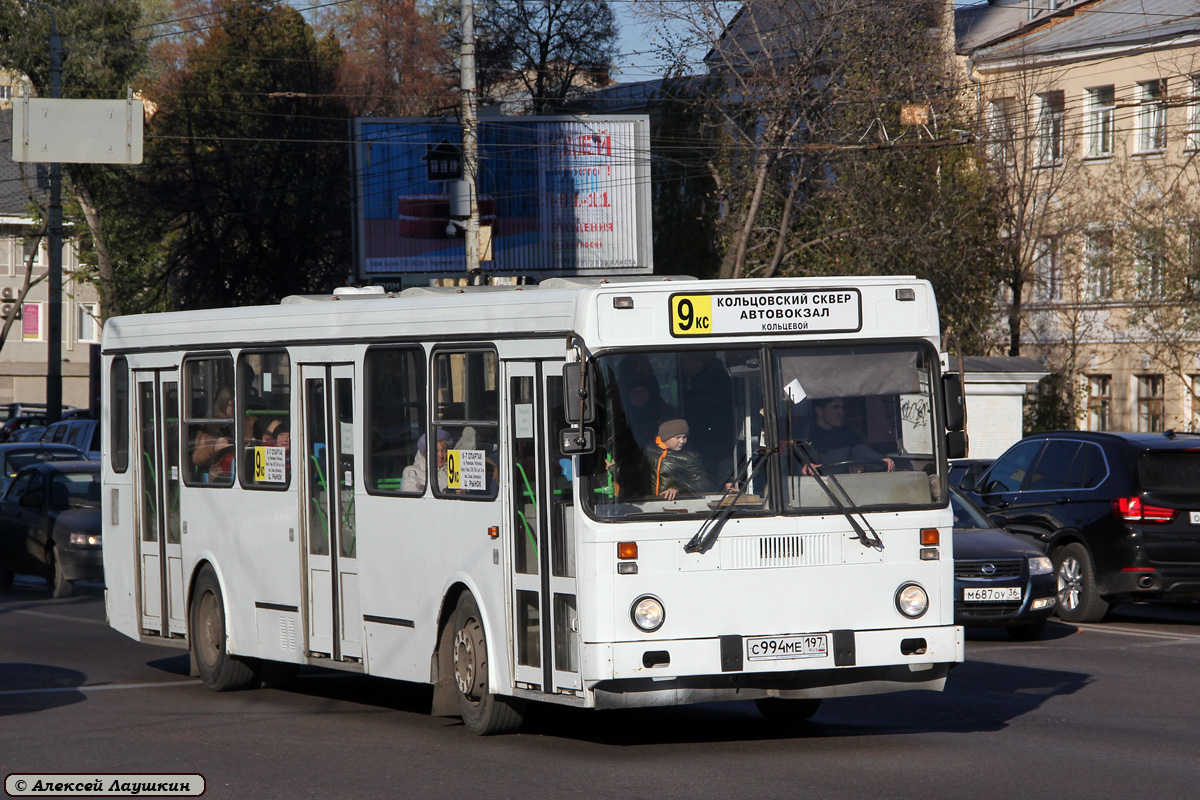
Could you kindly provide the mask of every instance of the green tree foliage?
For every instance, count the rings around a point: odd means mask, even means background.
[[[162,271],[176,306],[184,308],[273,303],[286,294],[327,291],[347,278],[351,259],[347,109],[335,96],[340,48],[331,36],[318,41],[301,15],[282,3],[266,0],[248,3],[220,0],[212,26],[186,47],[186,67],[167,81],[157,112],[148,128],[147,168],[140,187],[145,208],[160,230],[164,244]]]
[[[137,0],[40,0],[38,5],[11,0],[0,5],[0,62],[7,68],[28,76],[39,95],[48,96],[50,83],[49,37],[51,20],[46,8],[51,9],[62,41],[61,72],[62,98],[112,98],[125,96],[129,80],[146,65],[146,45],[133,31],[141,19],[141,8]]]

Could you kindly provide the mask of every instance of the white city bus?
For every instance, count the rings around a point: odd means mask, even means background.
[[[459,715],[476,734],[514,730],[527,700],[605,709],[749,698],[778,722],[807,719],[823,698],[942,687],[950,669],[963,659],[963,631],[953,624],[953,566],[945,463],[963,448],[960,383],[942,358],[935,299],[928,283],[911,278],[703,281],[549,279],[538,286],[342,291],[326,297],[287,298],[278,306],[114,317],[104,327],[104,555],[109,623],[135,640],[188,648],[201,678],[211,690],[246,688],[305,664],[434,685],[433,714]],[[665,450],[661,443],[686,427],[686,448]]]

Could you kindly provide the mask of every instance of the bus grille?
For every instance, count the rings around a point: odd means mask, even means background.
[[[831,563],[831,534],[808,534],[802,535],[732,538],[724,542],[723,562],[726,568],[739,569],[826,565]]]
[[[1022,573],[1024,564],[1023,560],[1018,559],[1006,560],[976,561],[955,561],[955,578],[976,578],[993,579],[1019,577]]]

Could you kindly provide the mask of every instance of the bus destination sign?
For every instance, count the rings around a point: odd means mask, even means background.
[[[862,325],[861,294],[856,288],[835,288],[818,290],[689,294],[675,294],[668,299],[672,335],[677,337],[850,332],[860,331]]]

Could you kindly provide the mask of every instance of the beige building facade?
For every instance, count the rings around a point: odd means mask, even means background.
[[[1200,141],[1200,4],[1191,0],[1093,0],[1072,3],[1000,1],[956,12],[957,44],[978,113],[987,162],[1000,180],[1009,227],[1003,244],[1012,259],[1008,290],[999,299],[1004,350],[1019,339],[1021,356],[1035,357],[1061,377],[1061,391],[1075,412],[1077,427],[1094,430],[1163,431],[1200,429]]]

